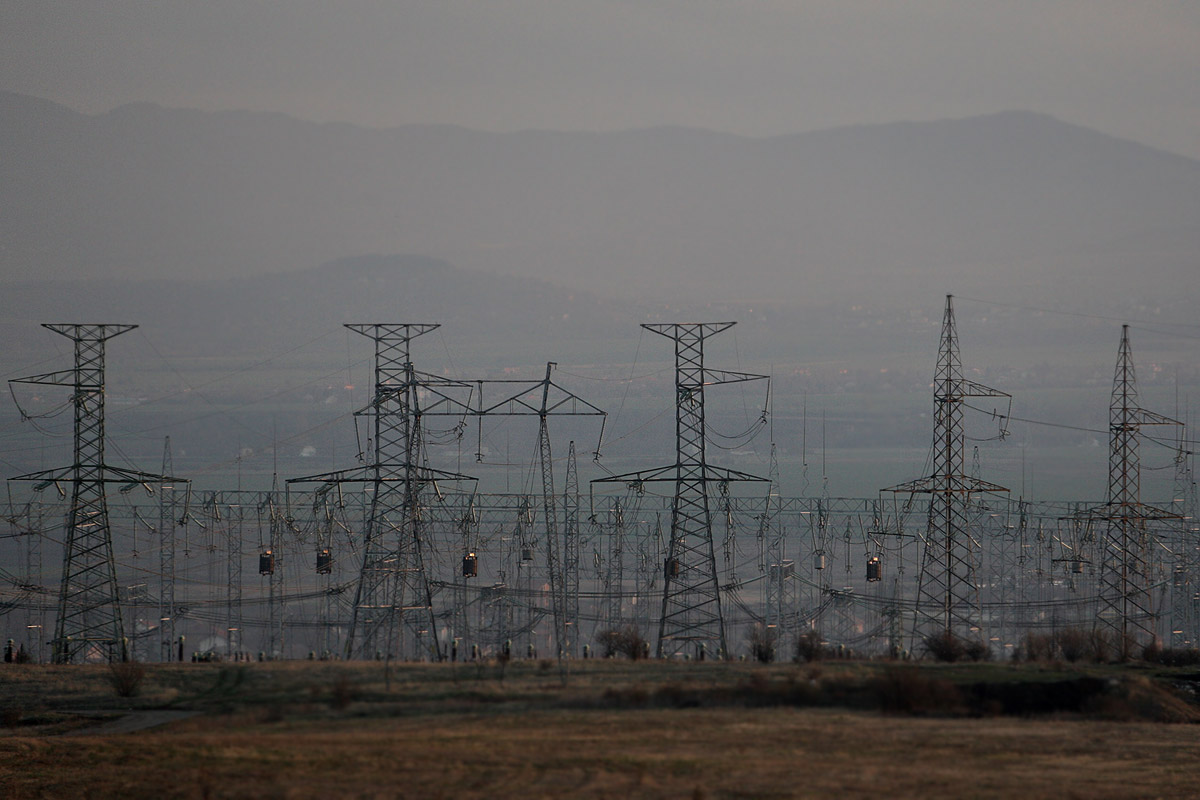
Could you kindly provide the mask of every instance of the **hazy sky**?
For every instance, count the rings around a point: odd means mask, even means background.
[[[207,109],[245,108],[282,111],[306,119],[347,121],[370,126],[446,122],[487,130],[538,128],[603,130],[675,124],[753,135],[772,135],[847,124],[963,116],[1027,108],[1200,159],[1200,3],[1193,0],[878,0],[427,0],[0,0],[0,88],[52,99],[92,113],[136,100]]]

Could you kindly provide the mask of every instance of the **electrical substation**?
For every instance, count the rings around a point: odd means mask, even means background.
[[[815,637],[832,652],[922,657],[929,639],[947,635],[1004,658],[1031,632],[1102,629],[1130,656],[1148,644],[1194,648],[1200,640],[1200,529],[1191,457],[1180,422],[1139,406],[1128,326],[1121,331],[1110,401],[1107,493],[1103,502],[1026,500],[988,479],[976,445],[968,455],[964,417],[981,413],[1003,432],[1012,415],[1010,395],[965,378],[952,297],[946,299],[934,367],[930,471],[865,498],[792,495],[780,480],[768,400],[744,437],[768,457],[766,475],[743,472],[710,459],[706,397],[730,383],[770,387],[770,376],[714,367],[705,362],[705,343],[736,323],[646,323],[653,346],[674,345],[675,450],[654,466],[614,475],[603,460],[607,414],[548,365],[541,379],[461,379],[423,370],[414,351],[436,324],[347,324],[373,347],[373,395],[354,416],[369,444],[343,468],[307,475],[277,475],[270,490],[198,489],[174,470],[170,437],[157,474],[109,465],[105,446],[105,347],[133,324],[46,324],[75,345],[74,368],[14,380],[64,394],[73,414],[73,464],[9,476],[0,549],[0,617],[6,637],[39,662],[303,659],[461,660],[487,658],[577,659],[602,656],[613,632],[629,632],[647,656],[681,659],[762,658],[791,659],[802,637]],[[469,459],[451,469],[433,467],[430,452],[446,442],[477,441],[475,463],[485,462],[481,427],[512,416],[536,420],[532,486],[505,492],[479,490]],[[1178,433],[1171,504],[1144,503],[1138,444],[1147,425]],[[595,438],[561,440],[556,431],[566,416]]]

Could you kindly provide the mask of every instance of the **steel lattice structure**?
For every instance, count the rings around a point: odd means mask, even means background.
[[[1112,396],[1109,496],[1105,503],[1013,501],[981,478],[981,463],[964,464],[967,398],[1008,396],[964,379],[952,303],[947,297],[935,383],[934,474],[888,490],[890,498],[783,497],[773,447],[768,480],[711,466],[706,452],[705,386],[765,377],[704,368],[703,342],[733,323],[646,326],[676,343],[676,461],[669,466],[591,481],[619,491],[592,496],[584,530],[579,529],[578,466],[570,445],[563,497],[555,492],[548,416],[599,411],[545,377],[539,380],[452,381],[416,372],[408,355],[409,341],[437,326],[347,326],[376,342],[374,395],[361,415],[373,417],[371,462],[355,469],[290,480],[289,491],[183,493],[172,478],[103,467],[103,342],[130,326],[55,326],[77,340],[76,370],[21,380],[75,388],[77,465],[19,477],[40,487],[72,481],[73,493],[9,503],[4,517],[12,533],[0,538],[0,618],[25,629],[30,652],[43,616],[59,611],[54,659],[151,654],[185,638],[201,655],[295,657],[299,652],[437,659],[445,653],[577,654],[576,648],[615,627],[657,628],[660,656],[744,653],[752,631],[813,632],[841,652],[896,653],[901,630],[984,640],[995,654],[1017,651],[1027,634],[1102,625],[1130,645],[1169,634],[1179,647],[1200,641],[1196,594],[1195,486],[1183,455],[1176,461],[1176,504],[1170,514],[1140,502],[1139,426],[1175,422],[1139,409],[1127,331],[1123,332]],[[422,428],[430,414],[461,417],[442,437],[461,436],[468,417],[537,416],[538,449],[530,468],[541,466],[542,484],[518,494],[480,494],[460,484],[473,479],[424,467],[440,432]],[[89,540],[107,560],[90,571],[102,607],[71,616],[47,586],[74,586],[89,558],[78,549]],[[66,626],[83,618],[106,620],[84,652]],[[113,481],[160,490],[148,505],[140,493],[104,496],[103,483]],[[62,572],[40,566],[42,546],[62,540]],[[84,511],[89,496],[104,510],[102,533]],[[260,574],[250,565],[270,549],[274,571]],[[713,542],[713,510],[724,536],[719,560]],[[503,384],[499,401],[484,402],[485,385]],[[769,489],[736,489],[741,480],[768,481]],[[172,472],[167,444],[162,472]]]
[[[331,486],[346,483],[366,483],[372,487],[370,511],[365,530],[362,566],[355,594],[345,648],[346,658],[403,653],[406,627],[410,627],[418,642],[417,649],[441,661],[443,648],[436,634],[432,594],[422,538],[421,492],[434,480],[472,480],[466,476],[439,471],[420,465],[422,417],[426,414],[461,414],[466,407],[449,393],[456,389],[471,388],[464,383],[418,377],[409,356],[410,341],[439,327],[435,324],[347,324],[346,328],[371,339],[375,343],[374,392],[370,405],[358,413],[373,418],[373,459],[366,467],[292,479],[287,484],[322,483]],[[432,394],[431,408],[422,409],[419,389]]]
[[[63,564],[52,650],[54,663],[70,663],[79,658],[102,657],[108,660],[125,660],[130,656],[119,601],[105,483],[135,485],[176,479],[108,466],[105,462],[104,400],[105,396],[105,342],[138,326],[125,324],[43,324],[45,328],[74,341],[74,369],[15,379],[10,382],[71,387],[74,412],[74,465],[18,476],[10,480],[39,481],[42,485],[70,481],[71,489],[66,525]]]
[[[1141,472],[1138,445],[1141,427],[1151,425],[1181,425],[1176,421],[1138,407],[1136,378],[1127,325],[1124,325],[1115,369],[1110,413],[1110,448],[1107,504],[1096,511],[1092,515],[1106,523],[1100,579],[1099,608],[1096,619],[1097,625],[1115,633],[1122,657],[1129,658],[1133,647],[1148,645],[1158,639],[1157,616],[1150,589],[1148,520],[1176,520],[1179,515],[1141,503],[1140,495]]]
[[[764,478],[708,465],[706,457],[705,386],[765,379],[763,375],[706,369],[704,365],[704,340],[734,326],[735,322],[642,324],[643,328],[671,339],[675,345],[676,431],[676,462],[670,466],[600,479],[597,483],[641,483],[653,481],[674,481],[675,489],[672,504],[669,546],[664,565],[664,586],[657,646],[658,657],[675,655],[691,644],[704,648],[711,643],[719,655],[728,652],[713,537],[708,484],[738,481],[766,481]]]
[[[966,506],[971,495],[980,492],[1005,492],[1005,488],[965,474],[963,403],[969,397],[1011,397],[1006,393],[964,379],[952,295],[946,298],[935,379],[934,438],[934,474],[888,489],[894,493],[921,493],[930,495],[928,524],[918,592],[917,617],[913,632],[914,647],[930,636],[948,635],[978,641],[983,636],[977,570],[980,556],[978,540],[971,536]]]
[[[533,384],[517,380],[491,380],[479,382],[480,405],[474,416],[537,416],[539,421],[538,436],[539,462],[542,480],[543,533],[551,611],[554,622],[554,646],[559,659],[563,658],[570,648],[568,622],[569,617],[565,589],[564,563],[568,557],[563,554],[572,543],[560,541],[558,529],[558,505],[553,476],[553,459],[548,420],[551,416],[605,416],[605,412],[553,382],[551,377],[555,362],[547,362],[544,380]],[[482,389],[485,384],[509,387],[515,383],[519,388],[500,401],[484,406]],[[568,483],[574,482],[576,496],[573,502],[575,518],[567,523],[575,529],[568,530],[566,536],[577,535],[577,478],[568,474]],[[568,471],[574,470],[574,446],[572,441]],[[574,568],[577,576],[577,551]],[[604,435],[602,423],[600,438]]]

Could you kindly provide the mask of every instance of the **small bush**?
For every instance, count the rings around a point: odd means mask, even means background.
[[[812,630],[804,633],[797,638],[796,649],[796,660],[802,662],[811,662],[821,660],[826,655],[820,632]]]
[[[1200,664],[1200,649],[1192,648],[1165,648],[1155,645],[1149,645],[1143,651],[1142,657],[1145,661],[1171,667],[1194,666]]]
[[[135,697],[139,694],[145,677],[146,671],[144,664],[133,660],[124,662],[117,662],[110,664],[109,680],[117,696],[125,698]]]
[[[1026,661],[1052,661],[1061,659],[1071,663],[1084,662],[1100,663],[1123,660],[1122,650],[1116,638],[1102,629],[1066,628],[1048,634],[1026,633],[1014,655],[1014,659]]]
[[[772,626],[767,626],[757,622],[751,629],[749,637],[749,643],[752,657],[761,663],[770,663],[775,660],[778,637],[778,629]]]
[[[597,634],[597,643],[602,648],[604,657],[609,658],[622,655],[632,660],[636,660],[646,657],[648,653],[648,643],[641,634],[639,628],[635,625],[628,625],[619,629],[607,629]]]
[[[1013,659],[1017,661],[1040,662],[1052,661],[1058,657],[1058,649],[1053,634],[1042,634],[1027,632],[1022,638],[1020,645],[1014,650]]]
[[[937,634],[926,636],[923,640],[924,649],[928,655],[938,661],[949,663],[961,661],[984,661],[990,658],[990,649],[987,644],[981,640],[967,639],[955,635],[952,631],[947,630]]]
[[[981,640],[971,640],[966,643],[965,652],[966,659],[975,662],[988,661],[991,657],[991,651],[989,645],[985,642]]]
[[[966,654],[965,642],[950,631],[946,630],[938,634],[929,635],[923,638],[923,645],[926,653],[937,661],[951,663],[963,660]]]
[[[1073,663],[1079,661],[1103,662],[1119,657],[1118,648],[1113,637],[1103,630],[1071,628],[1056,632],[1055,639],[1063,658]]]

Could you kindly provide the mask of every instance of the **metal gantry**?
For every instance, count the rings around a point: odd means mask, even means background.
[[[516,380],[492,380],[479,382],[480,406],[474,413],[478,416],[538,416],[538,447],[542,486],[543,529],[551,610],[554,621],[554,643],[557,655],[561,660],[570,649],[566,584],[563,566],[568,556],[563,556],[570,544],[560,541],[558,529],[558,506],[553,477],[553,458],[548,420],[552,416],[605,416],[605,412],[553,382],[551,378],[555,362],[547,362],[544,380],[536,383]],[[504,386],[507,397],[485,406],[483,399],[484,384]],[[575,519],[569,522],[566,536],[577,536],[577,479],[569,474],[568,482],[575,481],[576,495],[574,502]],[[572,441],[568,473],[574,469],[574,445]],[[577,577],[578,557],[577,550],[574,555],[575,573]],[[602,422],[600,438],[604,437]],[[511,384],[517,384],[514,392]]]

